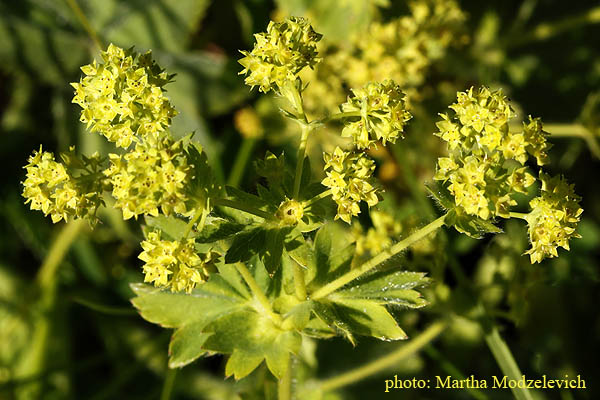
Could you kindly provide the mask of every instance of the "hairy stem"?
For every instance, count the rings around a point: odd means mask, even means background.
[[[564,32],[587,24],[600,23],[600,7],[594,7],[581,14],[573,16],[568,16],[560,20],[556,21],[538,24],[531,32],[522,34],[518,37],[511,37],[511,41],[507,41],[506,46],[510,48],[518,47],[524,45],[537,41],[545,40]]]
[[[295,172],[294,185],[293,198],[297,199],[299,194],[304,162],[305,156],[306,147],[308,139],[309,134],[311,129],[310,129],[309,125],[302,125],[302,132],[300,144],[298,150],[296,168]]]
[[[321,381],[319,385],[323,391],[333,390],[359,381],[364,378],[380,372],[417,352],[432,341],[443,332],[447,325],[447,321],[441,320],[433,323],[419,335],[396,350],[385,356],[364,365],[360,367],[341,374],[335,377]]]
[[[363,264],[359,267],[351,270],[338,278],[322,287],[313,293],[310,297],[314,300],[325,297],[362,275],[374,268],[391,257],[399,253],[416,242],[422,239],[443,226],[446,215],[444,215],[410,235],[387,250],[380,253]]]
[[[162,389],[161,393],[160,400],[169,400],[173,391],[174,384],[177,373],[177,369],[166,368],[167,370]]]
[[[49,313],[54,309],[57,282],[56,277],[56,272],[64,259],[70,247],[87,224],[82,220],[76,220],[64,225],[54,241],[41,266],[36,277],[40,290],[40,297],[38,301],[38,306],[41,312],[40,316],[36,319],[34,333],[29,344],[29,349],[15,369],[17,377],[27,377],[41,373],[44,369],[47,347],[51,332],[51,319]],[[23,397],[36,397],[40,388],[38,382],[23,386],[20,390]]]
[[[228,179],[227,184],[234,187],[238,187],[244,175],[246,168],[256,144],[257,140],[253,138],[245,138],[242,142],[241,146],[238,152]]]
[[[291,400],[292,396],[292,364],[293,366],[291,354],[288,358],[288,365],[284,373],[284,374],[278,382],[278,400]]]
[[[526,220],[526,217],[530,214],[525,213],[515,212],[510,212],[509,214],[511,218],[516,218]]]
[[[264,312],[270,316],[275,323],[279,324],[281,323],[281,319],[279,315],[274,313],[271,304],[267,298],[250,272],[243,263],[235,263],[236,267],[238,271],[245,281],[249,287],[254,297],[258,302],[263,309]]]
[[[329,189],[319,194],[308,200],[303,203],[303,207],[306,208],[319,201],[324,198],[328,197],[332,195],[332,191],[333,190]]]
[[[522,378],[522,373],[513,356],[508,346],[499,334],[498,330],[494,324],[491,321],[488,330],[484,332],[484,337],[486,342],[504,375],[510,380],[518,380]],[[517,400],[532,400],[531,394],[526,387],[522,388],[516,387],[510,389]]]
[[[76,0],[66,0],[66,2],[80,22],[83,27],[90,37],[95,45],[99,49],[97,50],[102,50],[104,48],[95,31],[92,27],[89,21],[79,6]]]
[[[236,200],[230,199],[217,199],[212,201],[215,206],[223,206],[235,209],[269,220],[274,219],[273,215],[267,212]]]
[[[580,124],[575,123],[571,124],[544,124],[544,130],[551,134],[552,137],[577,137],[583,139],[588,146],[590,151],[595,158],[600,158],[600,145],[598,144],[597,137],[584,126]]]
[[[463,380],[466,379],[465,374],[460,371],[452,362],[445,357],[434,347],[430,344],[424,348],[424,352],[432,359],[438,363],[442,370],[446,372],[455,379]],[[487,400],[488,398],[486,394],[482,390],[475,388],[471,387],[467,387],[466,390],[474,399],[481,400]]]

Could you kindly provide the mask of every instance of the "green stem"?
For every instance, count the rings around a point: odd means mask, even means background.
[[[75,220],[64,225],[60,232],[54,241],[43,263],[38,272],[36,279],[42,291],[45,291],[53,289],[55,282],[55,278],[56,272],[70,247],[80,233],[81,230],[86,226],[86,222],[82,220]]]
[[[293,198],[297,199],[299,194],[304,162],[306,147],[308,138],[311,128],[307,125],[302,125],[302,132],[300,144],[298,149],[296,169],[295,173],[294,184]]]
[[[324,198],[328,197],[332,195],[332,191],[333,190],[329,189],[319,194],[308,200],[303,203],[303,207],[306,208],[319,201]]]
[[[544,124],[544,130],[551,134],[554,137],[577,137],[583,139],[589,147],[590,151],[596,158],[600,158],[600,146],[595,135],[583,125],[575,123],[571,124]]]
[[[314,122],[316,124],[324,124],[329,122],[338,120],[346,118],[356,117],[360,117],[362,112],[358,111],[353,111],[355,112],[342,112],[331,115]]]
[[[525,213],[515,212],[510,212],[509,214],[511,218],[516,218],[526,220],[529,214]]]
[[[194,225],[198,220],[199,219],[205,217],[205,208],[201,209],[203,210],[196,210],[196,211],[193,217],[188,223],[186,226],[184,236],[183,234],[184,239],[187,239],[192,230]]]
[[[488,330],[484,334],[485,340],[501,370],[506,377],[510,380],[518,380],[522,378],[522,373],[517,364],[508,346],[499,333],[495,325],[490,321]],[[515,387],[510,389],[517,400],[532,400],[531,394],[526,387],[524,388]],[[484,308],[480,305],[478,306],[482,308]]]
[[[262,308],[265,313],[269,315],[276,324],[281,324],[281,319],[279,315],[274,313],[271,304],[266,296],[263,292],[254,278],[250,272],[243,263],[235,263],[236,267],[238,271],[248,285],[254,297]]]
[[[167,370],[161,393],[160,400],[169,400],[173,391],[174,384],[177,372],[177,369],[166,368]]]
[[[513,48],[528,44],[532,42],[545,40],[566,31],[588,24],[600,23],[600,7],[594,7],[581,14],[567,17],[558,21],[539,24],[533,30],[518,37],[513,36],[506,44],[506,48]]]
[[[227,182],[228,186],[238,187],[244,176],[245,170],[248,163],[255,147],[257,140],[253,138],[244,138],[235,160]]]
[[[348,283],[369,271],[388,259],[399,253],[416,242],[422,239],[443,226],[446,215],[444,215],[410,235],[387,250],[380,253],[357,268],[353,269],[314,292],[311,296],[312,299],[319,299],[327,296]]]
[[[299,263],[294,260],[293,263],[293,274],[296,297],[301,301],[305,301],[307,298],[307,293],[303,268]]]
[[[292,359],[291,354],[288,358],[288,365],[284,373],[284,374],[278,382],[278,400],[291,400],[292,388]]]
[[[76,0],[66,0],[66,2],[80,22],[83,27],[90,37],[95,45],[99,49],[97,50],[102,50],[104,48],[95,31],[92,27],[89,21],[79,6]]]
[[[319,385],[323,391],[330,391],[359,381],[364,378],[382,371],[391,366],[395,365],[400,361],[414,354],[432,341],[443,332],[447,325],[447,321],[441,320],[435,322],[431,325],[419,335],[396,350],[387,355],[360,367],[341,374],[335,377],[321,381]]]
[[[466,379],[465,374],[460,371],[453,363],[446,358],[436,349],[430,344],[425,347],[424,352],[431,358],[438,363],[441,368],[449,375],[456,379],[462,380]],[[475,388],[467,387],[466,389],[469,394],[474,398],[478,400],[484,400],[488,399],[484,392],[480,390]]]
[[[216,206],[223,206],[236,209],[268,220],[274,219],[274,215],[262,210],[248,205],[233,199],[215,199],[212,203]]]
[[[51,319],[49,314],[54,307],[57,283],[56,273],[72,244],[78,237],[81,231],[87,224],[82,220],[76,220],[64,225],[52,244],[36,277],[40,290],[39,306],[41,314],[35,322],[35,330],[30,342],[28,350],[16,368],[16,376],[23,377],[39,374],[44,368],[47,347],[51,332]],[[35,397],[40,388],[36,382],[21,388],[24,397]]]

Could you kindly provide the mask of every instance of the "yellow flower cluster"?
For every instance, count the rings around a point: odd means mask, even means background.
[[[424,82],[427,69],[436,60],[444,56],[446,50],[456,39],[466,17],[454,0],[419,0],[409,2],[410,14],[387,23],[377,23],[371,24],[366,34],[357,35],[355,39],[355,50],[347,64],[350,68],[347,73],[348,82],[352,85],[358,82],[377,81],[387,78],[393,79],[403,87],[417,87]]]
[[[516,204],[512,197],[517,192],[526,193],[526,189],[535,182],[535,178],[529,173],[524,165],[530,155],[534,156],[539,164],[544,163],[548,146],[540,119],[529,118],[529,122],[524,123],[523,131],[517,133],[509,131],[509,120],[515,115],[501,91],[492,91],[482,86],[477,92],[472,88],[466,92],[460,92],[457,96],[458,101],[449,107],[454,111],[454,115],[441,114],[442,120],[436,124],[439,130],[436,134],[448,143],[449,157],[438,158],[435,179],[447,182],[449,191],[454,195],[456,206],[461,208],[466,214],[477,216],[485,220],[497,216],[508,218],[511,206]]]
[[[398,137],[403,137],[402,134],[407,121],[411,118],[411,114],[406,110],[405,95],[397,84],[389,79],[382,82],[372,82],[359,89],[352,89],[352,96],[349,96],[347,102],[341,105],[342,111],[346,113],[354,113],[360,118],[356,121],[347,121],[341,135],[347,137],[352,137],[355,146],[359,149],[367,149],[374,143],[380,140],[384,146],[388,142],[395,143]]]
[[[111,166],[103,172],[109,178],[113,188],[112,195],[116,200],[115,207],[121,209],[125,220],[143,214],[157,216],[160,208],[163,214],[168,215],[174,212],[182,214],[187,214],[185,187],[190,179],[190,169],[181,141],[173,142],[171,138],[166,137],[151,145],[146,142],[137,143],[133,150],[123,155],[109,154]]]
[[[81,120],[93,132],[99,132],[119,147],[127,148],[140,137],[151,135],[157,136],[169,126],[176,112],[161,88],[172,78],[152,60],[150,52],[140,55],[130,50],[124,50],[111,44],[106,51],[102,52],[103,64],[94,62],[81,68],[86,76],[76,83],[71,84],[75,89],[74,102],[82,107]]]
[[[463,35],[465,15],[455,0],[419,0],[408,2],[410,14],[387,22],[373,21],[366,31],[359,32],[342,46],[327,45],[320,49],[320,53],[324,54],[323,60],[314,70],[306,69],[303,73],[303,81],[311,83],[303,93],[306,109],[311,114],[322,115],[338,105],[346,96],[345,87],[361,87],[369,82],[379,82],[390,78],[407,92],[410,100],[419,98],[415,89],[425,83],[428,71],[435,61],[443,58],[451,45],[463,42]]]
[[[335,219],[341,219],[349,224],[352,217],[358,215],[360,212],[359,204],[361,200],[367,202],[369,207],[376,205],[379,201],[378,190],[373,184],[371,179],[375,166],[374,162],[362,153],[346,152],[337,146],[333,153],[324,153],[326,177],[320,182],[331,190],[333,200],[338,204],[337,213]]]
[[[529,237],[532,247],[525,253],[529,254],[532,263],[539,262],[547,257],[556,257],[558,246],[569,251],[569,239],[581,237],[574,231],[583,211],[579,205],[580,197],[575,194],[573,186],[569,184],[560,176],[551,177],[541,172],[540,177],[542,184],[540,196],[531,200],[530,205],[532,210],[526,217],[529,227]]]
[[[180,241],[161,240],[160,231],[149,232],[147,239],[141,243],[143,251],[138,257],[145,262],[143,269],[145,276],[144,281],[152,283],[157,287],[170,288],[172,292],[179,292],[184,291],[189,293],[199,284],[206,280],[219,256],[218,253],[210,251],[204,254],[196,252],[194,239],[188,239]]]
[[[239,73],[248,75],[245,79],[245,83],[250,86],[259,86],[260,91],[267,92],[272,89],[279,92],[286,83],[295,82],[298,74],[305,66],[313,67],[318,62],[316,45],[321,38],[320,34],[316,33],[306,19],[298,17],[290,17],[279,23],[271,21],[268,26],[266,33],[254,34],[256,42],[252,52],[242,51],[244,57],[238,61],[245,68]]]
[[[96,214],[97,209],[102,203],[101,195],[102,183],[98,178],[98,166],[100,159],[99,155],[95,153],[92,157],[81,160],[75,160],[73,155],[74,149],[64,156],[67,165],[56,161],[53,153],[42,151],[41,146],[39,151],[34,151],[33,155],[29,157],[28,164],[24,167],[27,171],[26,181],[22,182],[24,188],[22,194],[32,210],[41,210],[46,216],[50,215],[53,222],[56,223],[62,220],[67,221],[71,218],[86,218],[94,225],[97,219]],[[76,174],[77,170],[81,171]]]

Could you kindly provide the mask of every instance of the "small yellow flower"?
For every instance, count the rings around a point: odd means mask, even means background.
[[[161,240],[160,231],[149,232],[147,239],[141,243],[143,252],[137,257],[145,262],[143,269],[145,276],[144,282],[152,283],[157,287],[169,288],[174,292],[184,291],[189,293],[199,284],[206,280],[219,256],[217,253],[210,251],[204,254],[198,254],[195,249],[194,239],[189,239],[178,241]]]
[[[350,223],[352,217],[360,214],[360,209],[359,205],[360,201],[365,201],[370,208],[379,202],[379,191],[372,182],[372,177],[375,167],[374,162],[362,153],[356,153],[346,152],[337,147],[333,153],[324,153],[325,167],[326,177],[320,182],[331,190],[333,200],[338,204],[338,212],[335,219],[341,219],[348,223]]]
[[[270,22],[265,33],[254,34],[256,42],[251,52],[245,51],[240,52],[245,56],[238,61],[244,68],[239,74],[246,74],[245,83],[251,87],[259,86],[259,90],[265,93],[272,89],[278,92],[287,84],[295,82],[298,74],[305,66],[312,68],[320,61],[317,57],[316,43],[321,39],[321,35],[315,32],[307,20],[299,17],[290,17],[280,23]]]
[[[100,161],[99,155],[95,155],[90,158],[75,161],[74,151],[73,147],[64,157],[70,163],[66,165],[56,161],[52,152],[43,152],[41,146],[39,151],[35,151],[29,159],[29,163],[24,167],[27,171],[27,177],[23,184],[23,195],[32,210],[41,210],[47,217],[49,214],[54,224],[62,220],[67,221],[72,218],[87,218],[92,225],[97,222],[96,211],[102,203],[101,195],[103,183],[99,177],[95,177]]]
[[[118,147],[127,148],[139,138],[163,133],[169,126],[176,112],[164,94],[162,87],[172,79],[152,61],[150,53],[140,55],[130,50],[124,50],[111,44],[102,55],[104,63],[94,63],[80,68],[85,75],[79,82],[71,84],[76,91],[72,102],[81,106],[82,110],[80,119],[93,132],[99,132]]]
[[[346,123],[342,133],[343,137],[352,137],[355,146],[359,149],[366,149],[376,141],[381,141],[384,146],[387,142],[395,143],[398,137],[403,137],[404,127],[412,115],[406,110],[405,95],[397,84],[390,80],[382,82],[372,82],[359,89],[352,89],[352,96],[348,96],[348,101],[340,106],[343,112],[360,114],[359,120]]]
[[[579,205],[580,197],[575,194],[573,186],[569,184],[560,176],[551,177],[541,172],[540,178],[542,182],[541,195],[530,201],[531,212],[526,217],[529,227],[529,237],[532,247],[525,253],[530,255],[531,263],[540,262],[547,257],[556,257],[558,246],[569,251],[569,239],[581,237],[575,231],[583,210]]]
[[[186,215],[189,211],[186,206],[187,197],[185,193],[186,184],[190,181],[190,167],[182,150],[180,141],[174,142],[170,139],[166,138],[152,144],[142,142],[138,143],[133,150],[123,156],[113,154],[109,155],[111,166],[103,172],[109,178],[112,185],[112,195],[117,200],[114,207],[122,209],[124,220],[143,214],[157,216],[160,209],[166,216],[174,212]]]

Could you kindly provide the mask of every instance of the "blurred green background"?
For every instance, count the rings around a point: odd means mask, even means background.
[[[294,154],[295,146],[269,100],[246,87],[238,73],[239,50],[252,47],[252,33],[263,31],[271,18],[291,13],[312,17],[315,29],[341,48],[374,21],[390,21],[410,13],[403,1],[305,0],[177,0],[5,0],[0,3],[0,125],[2,162],[0,207],[0,399],[157,399],[168,394],[174,399],[265,398],[260,383],[264,368],[238,383],[223,379],[223,357],[204,358],[174,374],[166,372],[169,332],[143,321],[131,307],[129,283],[142,281],[139,255],[140,224],[123,221],[117,212],[109,208],[101,214],[102,223],[92,232],[86,229],[78,234],[51,284],[43,285],[38,272],[62,226],[25,206],[20,195],[26,159],[41,144],[46,150],[60,152],[75,144],[82,153],[107,152],[112,148],[98,135],[88,133],[79,122],[79,108],[70,102],[74,92],[68,83],[79,80],[79,68],[99,55],[88,31],[95,31],[102,43],[153,51],[160,65],[178,76],[166,89],[179,113],[172,128],[176,137],[195,131],[219,180],[226,182],[242,147],[253,157],[262,157],[267,149]],[[384,373],[339,390],[338,395],[347,399],[383,398],[384,380],[394,376],[432,378],[437,375],[474,375],[484,379],[501,373],[470,316],[476,296],[482,299],[499,326],[523,373],[531,377],[581,375],[589,385],[586,391],[541,391],[535,396],[551,399],[600,399],[600,341],[599,283],[600,203],[598,138],[600,131],[600,10],[598,2],[545,0],[503,1],[459,1],[466,18],[454,35],[465,39],[432,60],[416,90],[423,93],[406,139],[397,143],[390,155],[378,156],[386,189],[396,200],[391,206],[406,225],[429,221],[436,207],[424,194],[422,182],[431,179],[438,148],[432,134],[437,116],[452,102],[456,91],[481,84],[499,87],[520,107],[519,114],[539,116],[553,129],[550,172],[564,174],[583,198],[584,213],[579,231],[583,238],[572,242],[572,250],[536,266],[520,255],[527,247],[525,226],[517,222],[507,224],[503,234],[477,241],[449,231],[442,241],[444,257],[426,252],[407,261],[408,268],[430,271],[435,281],[427,297],[438,299],[428,311],[400,314],[401,322],[411,337],[419,334],[437,314],[456,314],[455,321],[433,345]],[[314,361],[306,363],[306,377],[328,377],[392,351],[400,345],[363,339],[356,348],[338,338],[317,344]],[[510,391],[416,391],[389,392],[384,398],[484,398],[497,399],[511,398]],[[240,126],[240,109],[255,111],[265,134],[248,145]],[[244,157],[239,184],[250,191],[257,179]],[[459,289],[457,269],[471,282],[470,290]]]

